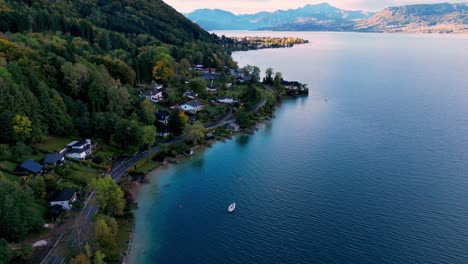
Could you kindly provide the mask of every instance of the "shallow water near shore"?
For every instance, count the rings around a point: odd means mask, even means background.
[[[280,34],[308,39],[311,43],[286,49],[253,51],[234,54],[240,65],[252,64],[281,71],[286,79],[307,83],[310,90],[308,97],[287,100],[279,106],[274,119],[253,135],[240,135],[224,143],[220,142],[180,164],[154,170],[151,184],[145,185],[139,194],[140,208],[135,211],[136,227],[130,262],[137,263],[468,263],[468,48],[468,36],[440,35],[402,35],[339,33],[294,33],[248,32],[253,35],[269,35]],[[226,209],[233,200],[237,203],[235,214],[229,214]],[[222,32],[233,36],[236,32]]]

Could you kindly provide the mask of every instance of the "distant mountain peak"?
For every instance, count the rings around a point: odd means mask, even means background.
[[[272,12],[261,12],[254,14],[248,14],[236,15],[224,10],[214,9],[204,9],[196,10],[186,15],[188,18],[197,23],[206,30],[219,30],[226,29],[249,30],[263,28],[270,28],[282,25],[294,23],[303,23],[309,21],[323,21],[338,20],[336,21],[363,19],[369,18],[373,13],[358,11],[348,11],[337,8],[325,2],[317,4],[308,4],[300,8],[285,10],[279,10]]]
[[[444,33],[468,33],[468,3],[457,3],[453,4],[447,3],[441,3],[437,4],[422,4],[391,7],[386,8],[373,16],[356,24],[355,29],[361,31],[394,32],[404,32],[429,33],[433,32]]]

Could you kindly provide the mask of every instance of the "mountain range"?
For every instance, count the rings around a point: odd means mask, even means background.
[[[326,3],[323,3],[314,5],[310,4],[301,8],[285,10],[280,10],[273,12],[262,12],[251,14],[236,15],[227,11],[216,9],[200,9],[184,15],[189,19],[198,24],[203,28],[207,30],[225,30],[229,29],[238,30],[251,30],[263,28],[273,28],[282,25],[308,23],[312,22],[325,23],[328,21],[352,21],[365,19],[370,17],[376,13],[371,12],[357,11],[349,11],[340,9],[332,6]]]
[[[419,32],[430,33],[434,32],[443,33],[468,33],[468,3],[460,3],[452,4],[448,3],[409,5],[394,7],[389,7],[379,12],[350,11],[337,8],[325,3],[313,5],[307,5],[301,8],[285,10],[280,10],[273,12],[261,12],[253,14],[236,15],[227,11],[216,9],[200,9],[184,15],[207,30],[263,30],[286,31],[352,31],[375,32]]]

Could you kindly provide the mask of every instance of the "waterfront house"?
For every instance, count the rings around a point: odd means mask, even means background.
[[[85,159],[91,152],[92,147],[90,138],[85,140],[71,142],[71,143],[67,145],[68,150],[66,154],[67,157],[78,159]]]
[[[185,111],[192,113],[196,113],[197,111],[201,110],[201,104],[196,100],[192,100],[182,104],[181,107],[182,110]]]
[[[73,202],[76,201],[77,197],[76,190],[71,188],[65,188],[63,189],[55,192],[55,193],[52,197],[49,203],[51,205],[49,206],[59,205],[64,209],[69,211],[72,207]]]
[[[214,139],[215,137],[213,132],[209,132],[205,135],[206,137],[206,139]]]
[[[196,99],[198,96],[198,94],[191,90],[184,92],[183,97],[186,97],[192,99]]]
[[[218,100],[218,102],[223,103],[229,104],[234,103],[234,99],[231,97],[219,97]]]
[[[166,125],[168,124],[170,118],[170,114],[169,111],[161,109],[158,109],[155,114],[156,118],[157,121]]]
[[[283,85],[284,85],[287,90],[304,90],[303,85],[296,81],[284,81],[283,79],[282,84]]]
[[[26,160],[15,169],[15,172],[19,172],[21,173],[23,172],[35,175],[36,176],[41,175],[45,175],[43,174],[47,173],[47,168],[46,168],[42,165],[31,160]]]
[[[44,159],[42,164],[55,166],[59,165],[62,165],[65,161],[65,159],[64,154],[60,153],[55,153],[53,154],[46,154]]]
[[[228,124],[228,129],[232,130],[236,132],[240,130],[240,126],[236,123],[235,122]]]

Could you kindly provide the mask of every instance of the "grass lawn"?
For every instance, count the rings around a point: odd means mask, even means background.
[[[58,137],[50,136],[43,142],[37,144],[34,146],[39,149],[50,153],[59,151],[66,147],[66,145],[72,141],[77,140],[69,137]]]
[[[6,179],[10,180],[10,181],[19,183],[21,179],[21,177],[16,175],[11,174],[3,171],[0,172],[0,173],[6,177]]]
[[[71,161],[67,161],[67,163],[71,166],[72,170],[71,174],[67,178],[75,182],[81,183],[85,185],[89,184],[92,180],[96,178],[96,176],[100,175],[99,171],[93,168],[87,166],[83,164],[76,163]]]
[[[71,181],[64,179],[66,180],[62,180],[59,184],[59,188],[72,188],[79,189],[83,186],[77,184],[77,183]]]
[[[8,161],[0,161],[0,167],[4,168],[5,169],[11,171],[9,172],[14,172],[18,164]]]
[[[146,174],[153,170],[154,169],[161,164],[158,162],[153,161],[151,160],[149,161],[146,159],[136,164],[137,168],[137,170],[142,172]],[[132,170],[135,168],[133,167],[130,169]]]

